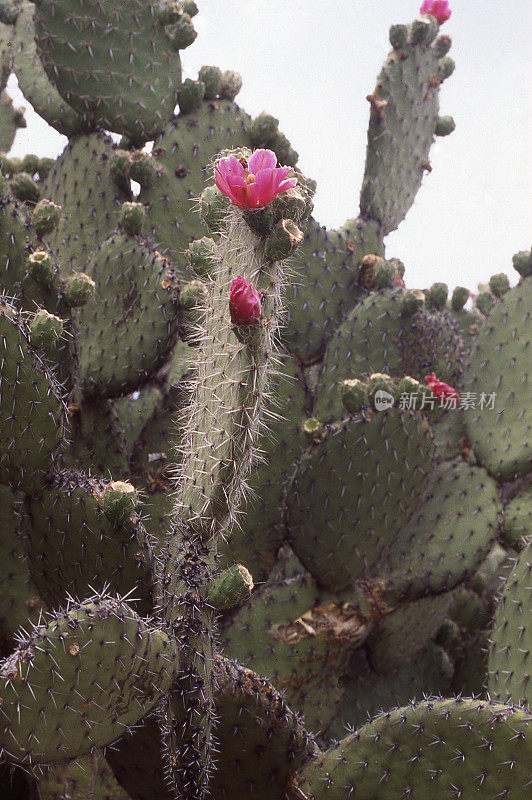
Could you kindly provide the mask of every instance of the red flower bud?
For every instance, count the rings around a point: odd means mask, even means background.
[[[438,380],[434,372],[431,375],[425,376],[425,381],[432,394],[438,397],[451,400],[456,404],[459,400],[459,395],[455,389],[446,383]]]
[[[262,309],[261,296],[252,283],[246,280],[242,276],[237,276],[231,283],[229,305],[232,324],[239,326],[246,325],[258,325],[262,316]]]

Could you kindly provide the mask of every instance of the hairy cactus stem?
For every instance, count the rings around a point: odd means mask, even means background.
[[[232,207],[227,213],[223,230],[218,236],[218,259],[208,282],[201,330],[197,347],[191,405],[187,410],[187,428],[182,447],[182,463],[173,524],[163,552],[160,580],[160,607],[167,629],[177,640],[183,661],[183,675],[169,695],[163,722],[163,735],[172,782],[179,796],[201,797],[206,790],[211,758],[210,738],[213,719],[213,683],[212,672],[214,619],[207,595],[214,576],[218,541],[229,535],[254,457],[271,365],[277,320],[281,309],[282,266],[263,257],[263,240],[250,230],[240,210]],[[230,319],[229,302],[230,284],[238,275],[253,282],[264,295],[263,317],[259,324],[260,336],[248,344],[236,335]]]

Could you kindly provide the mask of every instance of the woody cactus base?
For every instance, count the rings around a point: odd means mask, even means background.
[[[1,112],[0,285],[0,790],[1,798],[130,800],[372,800],[468,798],[526,800],[532,785],[532,521],[530,371],[532,253],[514,255],[517,286],[501,272],[473,298],[465,287],[406,288],[406,266],[385,253],[385,238],[407,214],[426,172],[433,138],[451,133],[455,122],[439,113],[439,87],[454,71],[450,38],[438,29],[451,16],[447,0],[426,0],[414,23],[390,27],[391,50],[369,99],[368,147],[358,215],[338,230],[325,230],[311,215],[314,183],[297,170],[297,154],[271,114],[250,118],[236,103],[241,76],[209,65],[182,82],[180,52],[194,41],[195,1],[9,0],[0,3],[2,88],[12,70],[30,104],[70,141],[57,160],[8,153],[21,117],[4,93]]]

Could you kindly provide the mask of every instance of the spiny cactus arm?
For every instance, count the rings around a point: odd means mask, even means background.
[[[347,800],[351,797],[377,797],[381,800],[391,800],[403,796],[422,796],[429,786],[431,796],[438,800],[453,796],[477,796],[483,800],[505,795],[513,800],[526,800],[532,775],[530,715],[519,709],[485,701],[458,698],[446,700],[431,700],[383,714],[326,752],[319,758],[306,764],[295,778],[289,795],[292,800]]]
[[[46,241],[51,250],[55,253],[65,277],[72,271],[82,271],[92,251],[96,248],[109,236],[116,226],[120,204],[131,199],[130,184],[117,186],[110,173],[110,163],[115,152],[115,148],[109,136],[100,132],[92,134],[82,134],[72,139],[52,166],[41,188],[41,195],[61,206],[62,214],[57,227],[46,235]]]
[[[118,9],[114,3],[97,0],[67,0],[58,4],[52,0],[41,0],[35,10],[35,38],[38,52],[48,76],[66,102],[80,115],[87,127],[100,126],[105,129],[126,134],[133,142],[142,143],[156,135],[173,113],[181,80],[180,49],[193,41],[179,36],[178,26],[191,26],[190,19],[176,3],[161,4],[153,0],[140,4],[134,0],[125,0]],[[130,45],[133,36],[136,46]]]
[[[421,597],[428,592],[435,594],[449,591],[467,578],[472,576],[488,553],[498,534],[498,519],[501,508],[496,484],[485,470],[458,460],[437,464],[428,479],[418,508],[383,555],[382,560],[371,573],[383,589],[383,595],[393,603]]]
[[[494,698],[502,702],[511,702],[531,708],[532,703],[532,550],[531,542],[522,551],[506,583],[497,607],[491,641],[489,660],[489,691]]]
[[[60,95],[46,73],[38,53],[34,37],[35,33],[34,20],[35,4],[27,0],[17,0],[18,13],[14,24],[13,37],[13,70],[16,74],[19,86],[24,96],[42,118],[62,134],[69,136],[73,136],[81,132],[86,126],[82,118]]]
[[[478,401],[475,406],[464,410],[467,434],[478,461],[496,478],[503,481],[514,480],[529,473],[532,459],[530,392],[529,371],[532,324],[531,302],[532,296],[532,277],[523,277],[518,286],[509,291],[495,304],[480,328],[471,350],[462,381],[463,389],[474,394]]]
[[[397,227],[408,211],[420,186],[425,169],[430,172],[429,153],[435,133],[440,136],[451,130],[439,123],[438,110],[440,84],[451,74],[454,63],[446,56],[448,37],[443,48],[441,38],[432,43],[438,32],[438,21],[433,17],[421,17],[408,26],[391,26],[390,37],[393,48],[379,76],[374,92],[367,98],[371,105],[366,165],[361,194],[361,216],[378,222],[384,236]]]
[[[0,450],[2,454],[0,465],[0,481],[16,489],[21,488],[28,492],[35,491],[64,443],[64,432],[66,421],[66,408],[62,399],[61,390],[52,372],[39,353],[31,344],[30,331],[21,314],[0,295],[0,361],[2,368],[0,383]]]
[[[116,230],[93,252],[85,266],[86,272],[95,283],[94,298],[82,306],[74,315],[77,331],[77,348],[79,376],[79,388],[82,394],[109,397],[123,396],[137,389],[150,380],[168,358],[177,339],[179,322],[179,284],[169,261],[153,248],[130,226],[139,220],[131,220],[130,211],[138,212],[142,223],[143,209],[142,205],[125,203],[126,209],[121,218],[122,230]],[[111,311],[116,305],[117,297],[121,300],[115,314]],[[115,358],[109,360],[109,351],[115,352]]]
[[[432,466],[433,446],[429,428],[419,413],[392,408],[385,412],[370,413],[360,412],[325,427],[322,435],[302,459],[288,495],[288,535],[297,555],[322,586],[334,591],[353,586],[371,565],[377,562],[396,539],[409,518],[413,505],[419,501]]]
[[[165,633],[138,617],[123,600],[98,595],[80,604],[72,603],[65,610],[52,614],[29,634],[22,636],[17,649],[0,664],[0,675],[3,704],[0,710],[0,753],[8,759],[31,766],[76,757],[108,744],[143,717],[169,688],[179,666],[175,646]]]
[[[235,207],[227,208],[227,199],[208,188],[201,197],[204,216],[212,230],[218,233],[218,261],[207,284],[204,321],[198,334],[197,359],[188,422],[184,437],[180,487],[174,526],[163,552],[160,587],[160,606],[167,626],[179,643],[185,676],[169,695],[164,739],[169,759],[170,775],[179,797],[190,793],[203,796],[210,766],[210,730],[212,722],[212,611],[204,599],[212,579],[218,541],[229,534],[254,456],[273,358],[274,342],[281,306],[281,293],[284,281],[281,264],[264,256],[271,234],[263,238],[252,231],[246,219],[257,227],[257,217],[271,219],[271,210],[244,213]],[[287,209],[281,206],[280,221],[272,220],[273,229],[291,220],[282,218]],[[238,158],[250,159],[250,151],[238,151]],[[291,202],[299,209],[299,197],[294,195]]]
[[[101,591],[107,585],[122,596],[133,591],[137,602],[136,609],[140,615],[149,616],[153,610],[153,598],[152,551],[150,539],[135,510],[136,494],[131,484],[99,480],[74,471],[61,471],[49,475],[39,490],[25,499],[20,521],[28,567],[33,582],[43,600],[52,608],[62,606],[68,597],[86,597],[92,590]],[[106,508],[116,484],[126,503],[132,497],[130,510],[119,520]]]
[[[216,769],[213,773],[210,788],[210,796],[217,800],[227,797],[244,797],[248,795],[257,800],[272,800],[283,795],[289,774],[300,765],[320,753],[312,737],[308,734],[299,717],[288,706],[282,694],[278,692],[270,682],[230,660],[217,655],[214,661],[216,711],[218,718],[216,733],[217,744]],[[106,749],[106,757],[118,781],[127,791],[132,800],[172,800],[173,794],[166,781],[161,738],[156,721],[153,717],[147,717],[139,728]]]

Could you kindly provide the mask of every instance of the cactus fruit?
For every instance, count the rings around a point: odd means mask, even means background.
[[[267,111],[252,119],[236,103],[241,76],[209,65],[182,82],[179,51],[194,41],[194,0],[43,0],[0,2],[0,83],[3,89],[11,68],[36,112],[71,139],[58,159],[0,154],[0,792],[8,800],[64,800],[67,791],[99,800],[323,799],[423,797],[428,786],[435,797],[524,798],[532,782],[530,695],[531,452],[528,372],[532,257],[525,249],[514,256],[518,285],[499,272],[471,299],[467,287],[449,288],[441,279],[425,290],[407,288],[405,265],[385,253],[384,238],[399,225],[416,197],[435,136],[450,134],[455,122],[439,112],[439,87],[453,72],[449,37],[438,32],[451,13],[445,0],[427,0],[413,24],[391,26],[391,52],[369,97],[369,132],[359,216],[330,231],[311,218],[314,183],[299,172],[296,151]],[[0,145],[8,150],[21,119],[3,93]],[[119,145],[105,131],[123,134]]]

